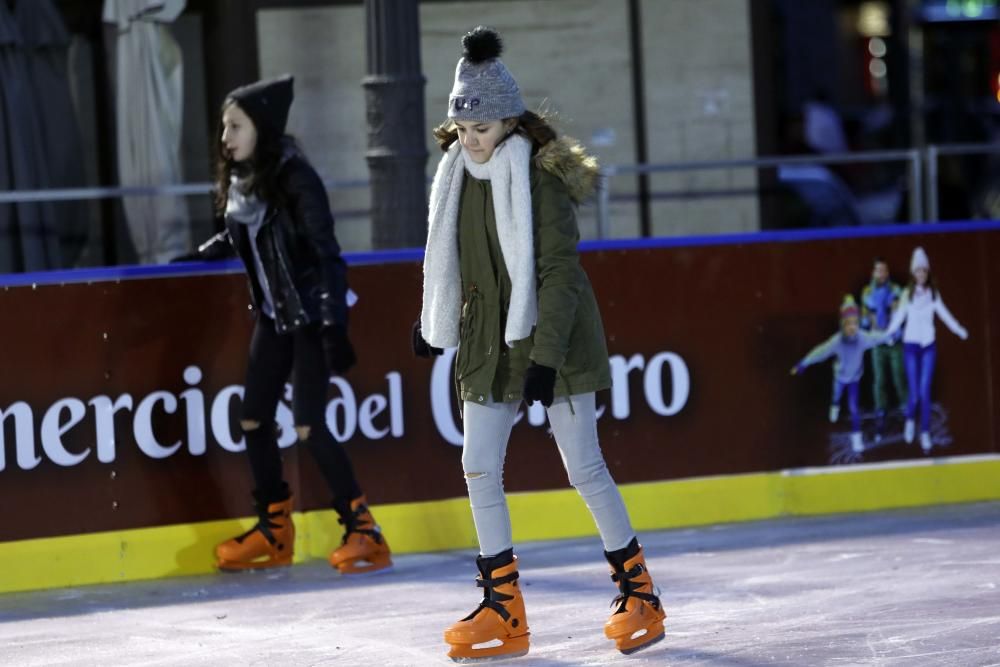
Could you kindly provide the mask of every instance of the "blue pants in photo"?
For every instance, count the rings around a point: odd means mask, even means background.
[[[839,405],[845,387],[848,395],[848,407],[852,423],[852,431],[857,432],[861,431],[859,408],[858,410],[859,401],[858,401],[860,381],[846,383],[834,378],[832,405]]]
[[[930,415],[931,405],[930,392],[936,358],[936,344],[932,343],[924,348],[917,344],[907,343],[904,347],[904,357],[908,386],[908,396],[906,414],[907,419],[915,419],[918,398],[920,405],[920,430],[927,433],[930,429]]]

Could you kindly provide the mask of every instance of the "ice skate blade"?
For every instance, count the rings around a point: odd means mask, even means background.
[[[665,630],[661,629],[660,633],[654,637],[643,642],[632,646],[626,645],[633,641],[644,640],[649,635],[644,635],[636,640],[623,640],[618,647],[620,652],[625,655],[630,655],[649,647],[663,640],[665,636]]]
[[[292,557],[287,558],[259,561],[241,562],[243,561],[224,561],[220,560],[216,562],[216,567],[220,572],[233,573],[258,570],[270,569],[280,567],[286,567],[292,565]]]
[[[335,565],[332,567],[346,577],[365,577],[372,575],[392,572],[393,568],[392,560],[387,563],[369,565],[364,567],[358,567],[352,564],[341,563],[340,565]]]
[[[343,575],[358,576],[387,572],[393,569],[393,562],[388,558],[372,561],[364,561],[342,562],[332,566],[336,569]]]
[[[518,637],[509,638],[504,642],[496,645],[483,648],[473,648],[474,645],[464,644],[452,644],[448,655],[454,662],[461,663],[494,662],[524,656],[529,652],[529,633]]]
[[[503,654],[492,656],[470,657],[451,657],[451,660],[456,663],[463,664],[488,663],[495,663],[524,656],[529,652],[526,648],[525,650],[512,653]]]
[[[494,663],[510,659],[521,657],[527,654],[530,650],[525,642],[524,648],[516,647],[506,652],[497,652],[511,647],[505,646],[500,646],[487,649],[470,649],[464,646],[460,647],[453,647],[449,654],[452,661],[461,664],[488,663]],[[451,655],[457,651],[468,655]]]

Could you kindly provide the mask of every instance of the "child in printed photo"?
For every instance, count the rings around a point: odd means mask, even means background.
[[[888,339],[884,333],[875,334],[859,330],[859,309],[852,295],[846,295],[840,309],[840,330],[824,342],[814,348],[790,370],[793,375],[798,375],[807,367],[834,358],[834,371],[832,397],[829,414],[830,422],[834,423],[839,419],[841,399],[846,389],[852,425],[851,438],[851,449],[859,454],[864,448],[858,404],[859,388],[864,368],[864,353]]]

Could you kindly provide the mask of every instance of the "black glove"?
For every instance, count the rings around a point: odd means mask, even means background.
[[[328,368],[334,374],[341,375],[356,364],[357,358],[353,347],[347,335],[346,329],[341,323],[323,328],[321,332],[323,349]]]
[[[556,377],[555,369],[532,362],[525,372],[523,391],[523,399],[530,406],[535,400],[540,401],[545,408],[552,405],[554,398],[554,389]]]
[[[413,323],[411,331],[411,343],[413,352],[415,356],[423,358],[429,358],[433,355],[437,356],[443,354],[444,349],[430,346],[422,336],[421,323],[419,319]]]

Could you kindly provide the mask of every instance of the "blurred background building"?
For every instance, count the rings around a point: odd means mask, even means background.
[[[347,251],[394,245],[374,228],[367,148],[372,121],[362,83],[369,71],[366,53],[378,30],[365,17],[377,3],[418,31],[428,178],[438,160],[429,129],[442,120],[463,33],[477,24],[494,25],[506,39],[505,61],[517,78],[529,107],[554,112],[561,130],[579,139],[598,155],[608,174],[605,196],[581,211],[584,238],[740,233],[766,229],[995,218],[999,207],[995,138],[1000,100],[1000,11],[993,0],[422,0],[409,15],[399,11],[416,0],[173,0],[1,0],[0,5],[0,65],[3,69],[0,195],[51,188],[201,184],[157,196],[174,203],[137,212],[135,202],[149,197],[112,197],[52,201],[0,199],[0,272],[161,261],[210,235],[217,227],[205,189],[211,178],[211,149],[221,100],[236,85],[288,71],[296,76],[296,98],[288,124],[329,186],[339,237]],[[176,88],[169,102],[159,101],[157,122],[177,131],[175,168],[141,173],[123,127],[143,116],[148,95],[124,79],[127,63],[136,64],[135,38],[153,45],[155,77]],[[779,165],[764,158],[790,155],[812,158]],[[397,245],[420,245],[404,234]],[[176,122],[163,117],[174,103]],[[132,25],[146,23],[141,39]],[[863,161],[837,158],[861,153]],[[418,210],[411,225],[424,225]]]

